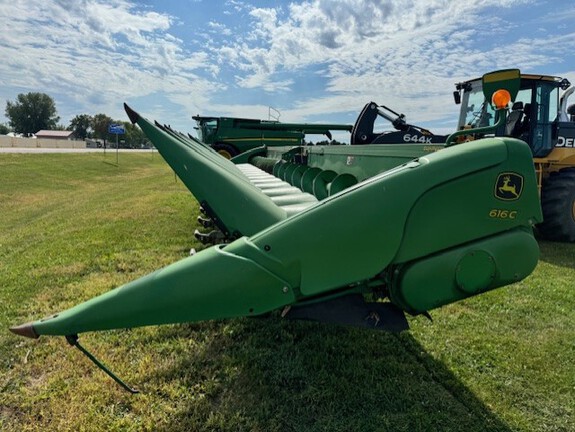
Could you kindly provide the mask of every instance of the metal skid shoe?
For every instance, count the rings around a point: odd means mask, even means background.
[[[194,232],[194,237],[203,244],[214,244],[223,243],[226,237],[222,232],[217,230],[213,230],[208,233],[203,233],[196,229]]]

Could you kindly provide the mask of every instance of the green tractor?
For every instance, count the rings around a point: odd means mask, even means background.
[[[78,333],[121,328],[248,316],[256,316],[279,310],[278,317],[343,324],[388,331],[401,331],[408,328],[406,315],[426,315],[435,308],[525,279],[538,264],[539,250],[532,228],[543,221],[532,149],[524,140],[498,134],[509,122],[508,106],[522,90],[522,78],[516,70],[487,73],[482,79],[482,92],[495,121],[453,133],[440,144],[417,138],[417,143],[369,144],[343,146],[266,147],[254,148],[228,161],[204,143],[147,119],[125,105],[130,120],[138,125],[198,201],[207,217],[203,221],[213,231],[200,235],[200,239],[214,245],[155,272],[57,314],[9,329],[16,334],[34,339],[42,335],[62,335],[126,388],[131,390],[78,344]],[[471,96],[470,90],[463,89],[465,97]]]

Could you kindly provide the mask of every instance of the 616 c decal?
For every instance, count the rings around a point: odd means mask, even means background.
[[[504,219],[516,219],[517,215],[518,212],[514,210],[510,211],[511,210],[493,209],[489,211],[489,217],[491,218]]]

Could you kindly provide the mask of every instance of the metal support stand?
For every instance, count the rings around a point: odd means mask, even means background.
[[[78,335],[69,335],[65,337],[69,344],[76,347],[94,363],[97,367],[103,371],[115,381],[123,388],[127,391],[133,394],[139,393],[139,390],[130,387],[123,381],[113,373],[105,366],[99,361],[89,352],[83,347],[78,343]]]

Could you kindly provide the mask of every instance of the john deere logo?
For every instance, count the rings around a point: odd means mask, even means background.
[[[523,177],[515,173],[506,172],[499,174],[496,184],[494,193],[496,197],[502,200],[509,201],[516,200],[520,198],[522,192],[523,186]]]

